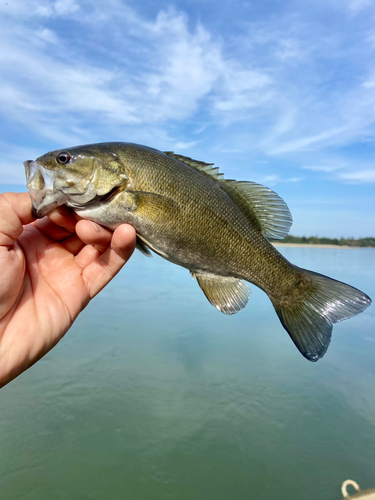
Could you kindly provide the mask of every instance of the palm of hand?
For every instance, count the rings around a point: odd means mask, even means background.
[[[0,268],[2,272],[0,287],[0,387],[37,361],[59,341],[85,306],[110,280],[120,269],[133,252],[135,241],[135,231],[129,226],[121,226],[113,233],[87,221],[76,222],[72,214],[65,210],[56,211],[47,218],[30,223],[33,219],[31,215],[31,205],[27,194],[17,195],[17,207],[11,194],[6,200],[6,206],[0,203],[0,217],[5,215],[0,224]],[[22,230],[22,224],[27,224]]]

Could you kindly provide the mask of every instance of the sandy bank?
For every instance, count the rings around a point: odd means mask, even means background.
[[[272,244],[276,247],[288,247],[309,248],[313,248],[334,249],[353,249],[370,248],[368,247],[362,247],[346,246],[326,244],[313,244],[293,243],[272,242]]]

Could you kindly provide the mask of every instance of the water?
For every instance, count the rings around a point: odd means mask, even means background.
[[[340,499],[340,484],[347,478],[355,479],[363,489],[375,487],[375,306],[359,316],[335,326],[332,343],[324,359],[317,363],[309,363],[298,352],[281,326],[266,295],[254,287],[248,307],[236,316],[226,317],[211,307],[187,272],[158,258],[148,259],[138,253],[108,288],[90,304],[61,343],[41,361],[0,392],[0,498],[8,500],[102,499],[161,500],[289,500]],[[351,283],[375,298],[375,250],[281,248],[282,253],[294,263]]]

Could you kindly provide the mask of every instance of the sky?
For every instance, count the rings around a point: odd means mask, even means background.
[[[276,191],[288,203],[294,221],[290,234],[302,236],[357,237],[375,236],[375,0],[249,0],[133,1],[117,0],[0,0],[0,148],[0,190],[21,190],[25,184],[23,161],[35,158],[51,150],[97,142],[116,141],[133,142],[215,163],[228,179],[256,181]]]

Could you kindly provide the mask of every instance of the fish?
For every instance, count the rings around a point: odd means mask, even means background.
[[[323,357],[331,341],[333,324],[361,313],[371,304],[371,299],[363,292],[351,286],[318,273],[298,267],[281,255],[270,241],[283,239],[292,225],[292,217],[286,203],[272,190],[254,182],[225,179],[214,164],[200,161],[168,151],[164,152],[147,146],[123,142],[108,142],[72,147],[49,152],[36,159],[24,162],[27,184],[32,203],[33,216],[41,218],[60,205],[70,206],[79,217],[93,221],[113,230],[123,223],[130,223],[137,232],[137,248],[146,255],[156,254],[173,263],[188,269],[211,304],[224,314],[235,314],[247,305],[251,292],[248,283],[254,284],[267,294],[283,326],[302,355],[307,359],[314,362]]]

